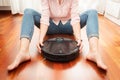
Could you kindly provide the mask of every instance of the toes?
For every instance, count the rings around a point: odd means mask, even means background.
[[[98,67],[104,70],[107,70],[107,66],[102,62],[101,58],[97,56],[97,57],[89,55],[87,55],[86,58],[86,60],[92,61],[96,63]]]
[[[86,58],[86,60],[90,60],[91,61],[96,62],[95,58],[89,55],[87,55]]]
[[[97,64],[99,68],[101,68],[105,70],[107,70],[107,67],[104,63],[100,62]]]
[[[101,69],[107,70],[107,66],[105,65],[100,57],[97,58],[97,63],[98,67],[103,68]]]
[[[12,70],[16,68],[18,66],[19,62],[15,62],[17,61],[13,62],[9,67],[8,65],[8,70]]]
[[[18,67],[20,63],[21,64],[23,62],[30,60],[30,56],[26,55],[28,56],[17,56],[15,60],[12,64],[8,66],[8,70],[12,70]]]

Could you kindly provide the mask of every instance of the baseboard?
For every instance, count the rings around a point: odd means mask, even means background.
[[[118,19],[106,13],[105,14],[104,16],[113,22],[120,26],[120,19]]]
[[[0,10],[11,10],[11,7],[9,6],[0,6]]]

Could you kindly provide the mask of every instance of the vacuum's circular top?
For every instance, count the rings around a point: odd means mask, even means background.
[[[71,39],[67,38],[58,37],[56,38],[52,38],[47,40],[43,42],[44,44],[45,45],[41,47],[42,51],[42,55],[47,59],[53,61],[63,62],[72,60],[76,58],[78,56],[79,52],[79,46],[77,46],[77,42]]]

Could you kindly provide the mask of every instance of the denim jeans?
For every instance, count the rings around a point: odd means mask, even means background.
[[[22,22],[21,34],[20,38],[29,38],[27,39],[31,40],[33,35],[34,29],[34,25],[36,25],[39,29],[40,27],[40,22],[41,14],[36,11],[32,9],[26,9],[24,12],[24,14]],[[90,10],[86,11],[80,15],[80,25],[82,29],[86,24],[86,30],[88,39],[92,37],[96,37],[99,38],[98,25],[98,18],[97,11],[95,10]],[[57,26],[50,18],[50,24],[48,28],[47,34],[73,34],[73,30],[71,25],[70,22],[72,20],[68,20],[66,24],[63,25],[61,22],[61,20]]]

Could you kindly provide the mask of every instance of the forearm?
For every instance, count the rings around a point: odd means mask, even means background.
[[[40,30],[40,37],[39,41],[42,42],[47,32],[48,28],[48,26],[46,25],[41,23]]]
[[[80,23],[79,22],[72,25],[73,29],[73,31],[75,38],[77,41],[81,40],[81,32]]]

